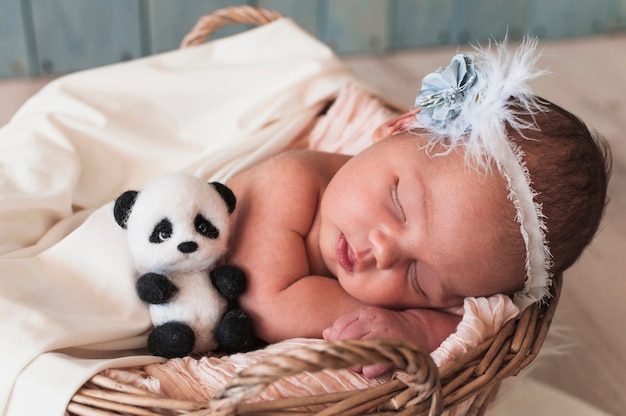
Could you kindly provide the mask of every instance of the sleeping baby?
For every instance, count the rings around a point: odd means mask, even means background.
[[[542,73],[533,67],[537,59],[534,41],[525,41],[517,52],[508,52],[504,44],[477,51],[477,56],[456,55],[449,66],[427,75],[412,110],[383,124],[375,133],[372,146],[355,155],[299,150],[287,151],[236,174],[227,183],[238,197],[239,207],[235,214],[230,261],[246,271],[250,284],[240,303],[253,319],[257,336],[270,343],[296,337],[324,338],[328,340],[371,338],[399,338],[411,340],[429,352],[437,348],[458,326],[464,298],[508,294],[520,308],[548,299],[551,276],[571,267],[595,234],[604,209],[609,171],[608,150],[579,119],[553,103],[533,95],[527,83]],[[389,368],[380,365],[363,368],[365,376],[376,377]]]

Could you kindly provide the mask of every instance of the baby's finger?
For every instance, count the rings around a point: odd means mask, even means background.
[[[351,367],[350,366],[350,370],[356,373],[362,373],[363,367],[362,365],[356,365]]]
[[[364,366],[361,371],[364,376],[368,378],[377,378],[382,376],[393,369],[393,365],[389,364],[374,364],[372,365]]]
[[[330,340],[331,330],[332,332],[332,327],[328,327],[322,331],[322,338],[326,340]]]
[[[322,334],[325,340],[330,340],[358,339],[363,337],[363,330],[359,322],[359,314],[355,311],[342,315],[338,318],[335,321],[331,327],[325,329]]]

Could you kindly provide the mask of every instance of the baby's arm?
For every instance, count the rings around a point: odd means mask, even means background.
[[[315,227],[315,220],[321,192],[337,165],[344,161],[339,156],[305,152],[289,152],[258,165],[233,178],[229,183],[239,200],[236,215],[235,230],[230,261],[245,270],[248,278],[248,287],[241,299],[241,305],[252,317],[257,334],[268,343],[295,337],[321,337],[323,329],[331,325],[337,317],[364,305],[354,299],[343,290],[336,279],[322,276],[323,270],[316,260],[319,247],[316,234],[310,235]]]
[[[257,291],[247,293],[244,297],[243,305],[253,318],[257,334],[267,342],[276,342],[295,337],[305,337],[318,338],[322,336],[322,330],[332,324],[337,317],[364,306],[346,293],[335,279],[320,276],[309,275],[301,278],[281,290],[268,288],[266,295]]]
[[[455,330],[462,317],[437,310],[422,308],[397,311],[368,306],[342,315],[328,328],[323,331],[323,336],[327,340],[362,339],[385,338],[410,340],[428,352],[432,352]],[[391,368],[385,365],[372,365],[362,369],[364,375],[368,377],[378,377]]]

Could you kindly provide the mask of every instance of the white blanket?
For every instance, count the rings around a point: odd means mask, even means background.
[[[328,48],[309,36],[286,18],[236,36],[195,47],[66,76],[55,81],[27,102],[0,132],[0,415],[63,415],[70,396],[94,373],[106,367],[142,365],[159,359],[133,354],[144,342],[142,335],[151,325],[145,306],[135,297],[131,267],[122,230],[113,221],[110,202],[124,190],[140,188],[144,182],[161,173],[182,170],[209,179],[223,181],[237,171],[287,147],[313,119],[328,98],[333,96],[346,82],[356,82]]]

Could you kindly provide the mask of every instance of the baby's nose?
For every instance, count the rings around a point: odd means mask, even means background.
[[[373,228],[369,234],[369,239],[376,262],[377,269],[384,270],[393,267],[401,256],[401,251],[398,243],[397,236],[390,232],[386,232],[377,228]]]

